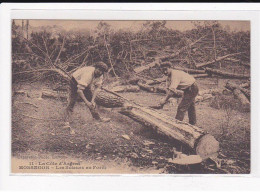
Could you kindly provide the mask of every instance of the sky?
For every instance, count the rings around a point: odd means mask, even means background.
[[[56,25],[61,26],[65,29],[67,30],[78,29],[86,29],[91,30],[95,29],[100,21],[90,20],[30,20],[30,25],[34,27],[44,26],[48,25],[51,26]],[[127,29],[135,31],[140,29],[142,25],[145,21],[139,21],[135,20],[137,21],[104,21],[107,23],[115,30],[122,29]],[[230,30],[235,31],[246,31],[250,30],[250,21],[219,21],[219,22],[223,27],[228,26],[230,27]],[[167,27],[172,29],[177,30],[183,31],[192,29],[195,26],[190,22],[192,21],[174,21],[170,20],[172,21],[167,21],[166,26]],[[15,20],[16,24],[21,25],[21,20]]]

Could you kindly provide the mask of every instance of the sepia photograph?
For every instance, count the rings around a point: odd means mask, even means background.
[[[12,104],[11,133],[11,173],[18,174],[150,174],[251,174],[251,134],[250,111],[251,87],[250,20],[79,20],[11,19]]]

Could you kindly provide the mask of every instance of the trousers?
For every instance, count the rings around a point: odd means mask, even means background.
[[[70,119],[70,115],[72,111],[73,113],[73,109],[77,100],[78,96],[77,90],[78,90],[77,86],[78,84],[74,77],[72,78],[70,82],[70,92],[69,101],[68,105],[66,109],[65,118],[66,121]],[[87,87],[83,92],[86,99],[90,102],[91,102],[93,95],[91,90],[90,87]],[[93,118],[99,120],[100,118],[100,116],[96,109],[95,108],[93,109],[89,109],[91,114]]]
[[[195,83],[188,88],[184,90],[184,94],[182,99],[179,105],[178,105],[176,117],[174,117],[178,120],[183,121],[185,114],[188,110],[188,114],[189,122],[190,124],[195,125],[196,123],[196,116],[195,103],[195,99],[198,94],[199,90],[197,84]]]
[[[74,79],[76,78],[72,78],[70,82],[70,89],[69,102],[67,108],[68,111],[72,112],[78,97],[77,88],[78,90],[77,86],[78,84],[76,80]],[[92,100],[92,93],[90,88],[88,86],[83,92],[87,100],[90,101]]]

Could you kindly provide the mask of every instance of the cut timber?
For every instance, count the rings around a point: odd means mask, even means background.
[[[249,101],[243,93],[238,89],[234,89],[233,92],[234,96],[241,102],[242,108],[246,110],[250,110],[250,103]]]
[[[206,159],[217,153],[219,149],[219,144],[213,136],[208,134],[201,129],[195,126],[191,125],[187,123],[176,120],[171,117],[157,111],[153,109],[145,107],[122,97],[114,92],[110,91],[106,89],[101,89],[103,90],[98,91],[96,99],[96,104],[108,108],[113,108],[120,107],[119,113],[129,117],[143,125],[150,127],[155,130],[159,133],[163,134],[172,139],[177,140],[193,149],[202,159]],[[57,92],[48,91],[48,94],[56,94],[57,97]]]
[[[198,127],[190,125],[186,123],[182,122],[176,120],[171,117],[167,116],[152,109],[134,105],[135,106],[129,106],[121,109],[120,113],[129,117],[138,122],[151,128],[155,130],[159,133],[163,134],[169,137],[169,138],[177,140],[187,145],[195,150],[198,155],[203,159],[207,159],[213,155],[217,155],[219,148],[219,144],[215,138],[211,135],[206,133]]]
[[[202,78],[209,77],[209,75],[207,74],[197,74],[195,75],[194,73],[193,77],[196,78]]]
[[[175,67],[172,69],[180,70],[190,74],[205,74],[206,73],[205,70],[190,69],[187,68]]]
[[[116,86],[112,88],[112,91],[115,92],[136,92],[140,91],[140,90],[139,86],[127,85],[123,85],[125,86]]]
[[[98,91],[98,92],[95,100],[98,105],[108,108],[113,108],[122,107],[125,101],[123,99],[116,96],[103,90],[102,90]],[[66,100],[68,99],[68,95],[65,93],[60,93],[50,90],[44,90],[43,89],[41,98],[51,98],[61,100]]]
[[[151,80],[146,80],[146,84],[151,85],[158,84],[166,81],[167,77],[161,77],[163,78],[159,78]]]
[[[249,101],[250,99],[250,95],[251,97],[250,90],[244,88],[239,86],[239,85],[234,84],[227,82],[225,87],[230,90],[233,91],[236,89],[240,90],[247,98]]]
[[[216,60],[213,60],[208,62],[196,64],[196,67],[199,68],[209,65],[214,64],[212,63],[218,62],[225,59],[230,57],[233,56],[240,54],[242,53],[240,52],[241,53],[236,53],[230,54],[220,57],[216,58]]]
[[[235,87],[234,86],[233,84],[229,83],[227,83],[225,87],[230,90],[234,92],[233,93],[236,99],[237,98],[239,100],[241,104],[243,109],[248,110],[250,110],[250,103],[246,96],[243,94],[241,90]]]
[[[210,75],[214,74],[225,78],[241,79],[249,79],[250,77],[250,75],[237,74],[224,72],[222,71],[210,68],[206,68],[206,72]]]

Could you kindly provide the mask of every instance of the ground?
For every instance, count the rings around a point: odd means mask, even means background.
[[[219,96],[205,102],[201,102],[196,105],[198,121],[197,125],[214,136],[220,143],[220,153],[218,157],[222,165],[218,165],[212,161],[206,161],[200,164],[185,166],[176,165],[168,162],[173,154],[173,147],[188,154],[189,150],[181,145],[135,122],[129,118],[118,113],[116,110],[99,107],[99,110],[102,116],[111,118],[111,121],[107,123],[98,122],[92,119],[90,113],[82,102],[78,102],[74,109],[71,127],[75,130],[75,134],[71,135],[68,130],[63,128],[64,122],[62,118],[67,102],[54,99],[40,98],[39,94],[42,89],[51,87],[51,85],[44,83],[21,83],[13,85],[14,90],[24,90],[29,91],[29,95],[17,94],[12,97],[12,151],[13,161],[19,160],[25,158],[24,156],[46,159],[52,158],[54,160],[68,159],[82,162],[86,164],[93,164],[101,166],[105,166],[111,170],[102,173],[143,173],[147,174],[170,173],[179,173],[183,174],[198,173],[237,173],[241,174],[250,173],[250,112],[246,111],[240,110],[236,100],[231,95],[226,98]],[[149,106],[157,104],[163,96],[144,92],[136,93],[122,93],[121,95],[138,103]],[[198,79],[198,83],[200,90],[219,87],[223,87],[227,80],[214,78]],[[174,117],[176,113],[178,101],[174,101],[166,105],[162,111],[166,114]],[[222,105],[223,100],[231,100],[228,108]],[[236,80],[232,80],[232,82],[240,83],[242,81]],[[187,121],[187,114],[184,120]]]

